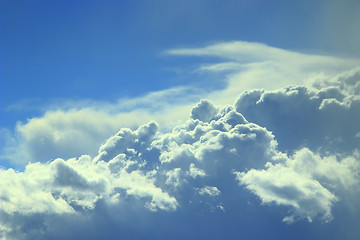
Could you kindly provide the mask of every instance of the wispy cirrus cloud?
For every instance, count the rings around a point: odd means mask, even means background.
[[[197,71],[210,74],[218,73],[218,78],[223,78],[227,84],[225,88],[212,94],[212,99],[217,98],[217,102],[228,103],[238,96],[239,92],[251,89],[260,89],[273,90],[285,87],[291,85],[304,85],[320,74],[331,75],[359,66],[359,59],[348,59],[309,53],[304,53],[272,47],[261,43],[238,41],[232,42],[222,42],[213,44],[199,48],[185,48],[173,49],[166,51],[166,54],[177,56],[202,57],[217,59],[217,62],[204,63],[206,59],[198,66]]]

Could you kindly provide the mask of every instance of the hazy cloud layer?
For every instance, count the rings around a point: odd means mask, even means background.
[[[173,49],[166,52],[167,54],[175,56],[188,56],[201,58],[202,61],[197,68],[196,72],[203,74],[208,74],[209,78],[214,76],[227,82],[226,87],[217,92],[213,92],[211,98],[217,102],[223,104],[233,103],[234,96],[238,96],[239,92],[259,88],[267,90],[274,90],[292,85],[301,85],[306,84],[321,73],[327,75],[333,75],[359,66],[359,61],[355,59],[349,59],[313,54],[306,54],[295,51],[286,50],[273,47],[260,43],[237,41],[231,42],[222,42],[216,43],[200,48],[185,48]],[[207,60],[211,58],[212,61]]]

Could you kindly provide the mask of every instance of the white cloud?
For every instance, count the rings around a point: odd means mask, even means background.
[[[333,217],[333,209],[339,206],[347,209],[350,201],[352,209],[359,209],[357,201],[360,169],[358,148],[360,127],[359,70],[355,68],[341,73],[336,71],[352,67],[355,62],[336,58],[301,54],[253,43],[235,42],[218,44],[199,49],[171,50],[169,54],[216,56],[227,61],[219,63],[199,66],[199,71],[223,72],[228,84],[226,88],[213,92],[176,88],[113,104],[92,103],[87,107],[81,104],[59,110],[46,112],[43,116],[18,125],[14,136],[3,130],[9,140],[6,150],[7,157],[25,165],[24,172],[17,172],[11,169],[0,169],[1,234],[9,239],[50,239],[75,237],[81,233],[91,237],[94,231],[85,226],[93,224],[100,227],[104,236],[108,229],[117,229],[137,238],[148,233],[161,235],[166,228],[158,229],[156,224],[176,223],[182,226],[185,220],[195,218],[189,225],[200,226],[198,220],[208,220],[215,216],[230,227],[257,203],[251,196],[256,196],[268,206],[278,205],[278,213],[286,223],[290,223],[306,219],[310,221],[330,221]],[[295,86],[278,89],[295,76],[292,83],[304,82],[306,86]],[[65,224],[72,225],[68,236],[57,229]],[[240,93],[246,88],[255,86],[263,88]],[[240,94],[234,106],[228,105]],[[203,96],[210,98],[195,104]],[[322,74],[312,75],[321,69],[325,69]],[[273,213],[266,217],[277,219]],[[339,68],[330,70],[335,64]]]
[[[43,170],[40,165],[36,170],[38,177],[33,173],[34,169],[34,166],[28,166],[28,173],[16,173],[14,170],[10,169],[6,171],[1,170],[1,195],[2,199],[1,204],[1,209],[9,214],[21,213],[22,214],[29,215],[37,213],[53,213],[57,214],[66,213],[75,213],[74,209],[62,198],[54,198],[52,194],[39,188],[42,184],[46,185],[45,181],[49,176],[43,176],[49,172]]]
[[[217,187],[209,186],[207,186],[198,190],[200,195],[203,195],[216,196],[220,195],[221,192],[219,191]]]
[[[238,100],[235,105],[237,110],[246,116],[249,120],[267,128],[275,134],[281,149],[285,151],[293,151],[305,146],[313,150],[323,149],[335,153],[351,152],[354,148],[360,144],[359,140],[355,134],[360,131],[360,100],[359,95],[348,89],[360,82],[357,71],[352,71],[352,75],[347,75],[343,74],[332,79],[330,78],[328,83],[325,81],[319,81],[324,86],[318,89],[295,86],[273,91],[255,90],[245,92]],[[320,84],[314,83],[315,87]]]
[[[202,100],[201,100],[199,104],[191,110],[191,118],[201,120],[199,121],[207,122],[211,121],[216,115],[218,111],[214,106],[213,104],[208,101]]]
[[[241,63],[270,62],[284,62],[290,59],[294,60],[289,65],[294,65],[310,68],[324,65],[336,66],[337,68],[356,64],[356,60],[350,60],[342,62],[339,67],[339,59],[334,57],[299,53],[273,47],[260,43],[237,41],[227,42],[219,43],[200,48],[187,48],[169,50],[165,53],[173,55],[196,56],[214,56],[235,61]]]
[[[13,164],[22,166],[28,162],[46,161],[57,158],[69,158],[86,154],[94,155],[98,147],[114,132],[123,127],[129,127],[133,129],[149,121],[154,121],[158,122],[162,131],[169,131],[175,126],[186,120],[193,105],[203,98],[209,99],[217,105],[223,105],[232,104],[243,91],[255,88],[274,90],[293,84],[314,84],[322,87],[326,84],[331,87],[334,82],[342,82],[344,78],[355,84],[344,84],[339,88],[359,95],[360,84],[356,79],[357,70],[347,71],[341,75],[337,76],[340,71],[347,70],[359,65],[359,61],[332,57],[300,53],[268,46],[264,44],[238,41],[236,42],[224,42],[211,45],[200,48],[174,49],[167,51],[167,55],[174,55],[205,56],[217,58],[218,62],[206,63],[199,61],[198,72],[207,73],[218,72],[217,78],[223,83],[221,89],[214,90],[213,84],[203,79],[203,75],[197,76],[202,87],[180,86],[161,91],[153,92],[134,98],[122,98],[113,103],[101,101],[87,100],[80,101],[62,100],[52,101],[41,106],[44,112],[43,116],[28,119],[25,123],[18,123],[13,133],[7,129],[3,129],[7,134],[3,135],[4,141],[1,158],[7,159]],[[212,113],[201,117],[211,117]],[[330,101],[326,100],[324,104]]]
[[[324,73],[331,75],[359,66],[359,61],[355,59],[347,59],[311,54],[306,54],[298,52],[276,48],[260,43],[256,43],[240,41],[234,41],[232,42],[222,42],[204,47],[200,48],[189,48],[173,49],[165,52],[170,55],[183,56],[211,57],[216,58],[220,61],[215,63],[201,64],[198,68],[198,72],[221,73],[218,77],[223,79],[227,82],[227,86],[219,91],[211,93],[210,99],[219,104],[228,104],[233,102],[240,92],[256,88],[268,90],[273,90],[292,85],[306,84],[315,74]]]
[[[41,117],[29,119],[27,123],[18,123],[16,127],[14,136],[5,129],[1,131],[7,134],[2,136],[6,144],[3,145],[2,158],[10,159],[14,163],[18,165],[22,165],[28,162],[43,162],[60,157],[63,158],[68,158],[85,154],[93,155],[97,153],[96,149],[111,135],[123,126],[135,128],[142,124],[155,119],[161,124],[164,131],[188,116],[190,106],[186,105],[167,110],[165,115],[137,110],[127,113],[120,113],[114,114],[104,111],[99,111],[95,109],[86,109],[63,111],[64,110],[50,111]],[[187,114],[184,114],[185,110]]]
[[[191,162],[190,167],[188,173],[192,178],[201,177],[206,176],[206,173],[201,169],[196,168],[193,162],[192,164]]]
[[[321,158],[320,156],[315,154],[306,148],[299,151],[294,155],[294,159],[290,160],[287,164],[290,168],[294,169],[297,172],[310,177],[317,179],[321,179],[325,183],[330,184],[333,188],[336,185],[340,185],[336,187],[351,189],[359,183],[360,169],[359,154],[356,150],[351,156],[346,157],[339,161],[337,157],[333,156],[329,156]]]
[[[61,215],[75,214],[81,216],[91,211],[97,212],[100,203],[104,203],[107,207],[125,204],[135,205],[144,208],[140,211],[143,215],[147,210],[154,211],[158,210],[171,211],[187,206],[191,202],[198,205],[204,202],[209,202],[205,205],[212,211],[220,211],[224,208],[218,200],[206,200],[210,197],[219,196],[221,190],[216,186],[209,184],[220,179],[234,179],[231,173],[231,168],[242,169],[253,157],[264,158],[274,150],[273,136],[264,129],[254,124],[248,123],[241,114],[235,112],[231,106],[218,110],[209,102],[204,101],[193,109],[195,113],[204,102],[207,107],[201,111],[207,116],[210,112],[214,120],[205,122],[195,119],[190,119],[183,125],[177,126],[172,133],[162,134],[158,132],[158,127],[154,122],[140,126],[137,130],[122,129],[102,145],[97,156],[93,157],[84,155],[79,158],[71,158],[67,160],[57,159],[44,163],[28,163],[24,172],[15,172],[11,169],[1,171],[1,207],[2,214],[8,219],[18,216],[39,214],[46,219],[52,214]],[[2,233],[10,236],[15,230],[10,220],[2,223],[2,229],[13,229]],[[260,165],[267,160],[263,160],[258,164],[249,164],[249,166]],[[27,221],[25,216],[22,220]]]
[[[276,91],[266,91],[262,90],[245,93],[240,97],[235,106],[215,107],[211,101],[202,100],[191,110],[190,119],[167,133],[160,132],[158,124],[152,122],[142,125],[135,130],[122,128],[100,146],[97,155],[93,157],[86,155],[77,158],[49,160],[45,163],[36,162],[27,164],[24,172],[16,172],[11,169],[1,171],[1,213],[4,220],[1,224],[2,235],[9,236],[27,232],[25,236],[30,236],[30,230],[24,230],[29,220],[50,227],[40,234],[49,234],[59,227],[52,219],[56,216],[60,222],[72,216],[82,221],[99,217],[110,211],[116,214],[108,220],[120,224],[131,224],[131,229],[137,229],[136,222],[127,222],[126,215],[116,215],[117,211],[127,211],[127,214],[136,214],[140,219],[147,216],[175,216],[178,211],[190,217],[195,211],[204,211],[210,214],[225,214],[239,208],[238,203],[241,198],[250,199],[245,190],[249,190],[267,204],[274,203],[287,209],[288,213],[282,213],[283,221],[290,223],[305,219],[309,221],[329,221],[333,218],[332,211],[336,204],[352,195],[347,193],[358,191],[360,167],[358,152],[355,145],[349,145],[349,149],[343,153],[333,152],[328,148],[334,139],[324,137],[319,145],[324,150],[316,153],[317,149],[302,148],[312,147],[311,134],[304,134],[306,141],[295,141],[290,138],[285,141],[293,141],[293,151],[289,154],[278,150],[278,138],[280,146],[285,139],[278,137],[278,131],[272,133],[267,129],[249,121],[238,111],[243,109],[260,112],[250,116],[276,118],[269,126],[280,131],[295,123],[293,118],[283,116],[311,116],[304,119],[311,123],[324,123],[329,121],[327,114],[316,116],[307,113],[330,111],[332,115],[340,111],[345,119],[358,116],[352,111],[358,100],[353,94],[334,85],[316,89],[309,89],[305,87],[294,87]],[[296,125],[302,131],[313,131],[319,135],[319,130],[305,122]],[[342,131],[334,130],[333,135],[348,141],[349,136]],[[13,228],[16,223],[24,228]],[[275,112],[273,106],[279,107]],[[264,108],[256,109],[263,104]]]
[[[352,187],[359,183],[359,179],[360,163],[358,158],[358,154],[351,156],[339,161],[333,156],[326,157],[322,158],[318,155],[316,155],[307,149],[301,149],[291,158],[282,163],[275,163],[267,162],[266,169],[260,170],[252,169],[246,172],[235,172],[239,183],[245,185],[251,191],[260,197],[263,203],[269,203],[274,202],[280,205],[288,205],[293,207],[293,214],[284,218],[283,220],[290,223],[299,218],[307,218],[310,222],[316,215],[321,215],[323,220],[327,221],[331,219],[331,209],[333,205],[338,199],[331,191],[339,190],[345,187],[349,189],[353,189]]]
[[[331,218],[331,208],[336,198],[332,193],[325,188],[317,181],[299,174],[296,172],[289,169],[283,168],[279,165],[273,165],[266,170],[250,170],[245,174],[237,172],[237,178],[241,184],[245,184],[247,188],[260,197],[262,202],[265,203],[275,202],[276,204],[289,206],[293,206],[294,215],[289,216],[284,218],[284,221],[288,222],[296,217],[311,219],[320,214],[321,214],[323,219],[327,221]]]

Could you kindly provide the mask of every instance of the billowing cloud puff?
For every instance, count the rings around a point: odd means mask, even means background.
[[[1,169],[0,191],[1,195],[1,234],[6,239],[66,239],[82,237],[93,238],[107,237],[107,231],[121,233],[123,238],[141,239],[145,236],[158,237],[169,237],[176,233],[178,238],[190,238],[178,229],[169,226],[168,221],[189,228],[197,225],[199,235],[214,237],[212,230],[201,229],[204,220],[216,219],[212,229],[222,228],[216,222],[224,222],[228,227],[243,221],[252,207],[262,203],[266,206],[278,206],[281,219],[275,214],[267,216],[290,223],[304,220],[326,222],[333,220],[333,208],[345,199],[358,195],[360,165],[359,148],[359,99],[356,94],[358,81],[351,80],[357,73],[347,77],[346,85],[342,86],[341,76],[334,80],[316,82],[318,88],[291,87],[276,91],[256,90],[242,94],[234,106],[217,107],[211,101],[202,100],[191,110],[190,119],[165,133],[161,132],[157,123],[152,122],[142,125],[135,130],[123,128],[101,145],[96,156],[84,155],[80,157],[29,163],[23,172],[17,172],[12,169]],[[58,231],[64,224],[69,232]],[[94,233],[93,225],[99,229]]]
[[[311,222],[313,217],[320,214],[325,221],[331,220],[331,209],[334,202],[338,200],[330,190],[345,188],[349,189],[359,184],[360,163],[358,154],[339,161],[334,157],[326,157],[322,158],[305,148],[297,152],[293,157],[281,163],[275,163],[269,162],[265,165],[266,169],[260,170],[252,169],[246,172],[235,172],[239,183],[245,185],[251,191],[260,197],[263,203],[273,202],[280,205],[288,205],[293,207],[293,214],[284,218],[283,221],[291,223],[297,218],[306,218]]]
[[[360,140],[359,136],[360,130],[360,97],[357,90],[359,83],[359,68],[330,79],[326,78],[321,80],[317,80],[313,85],[318,88],[309,88],[302,86],[296,86],[274,91],[253,90],[244,93],[238,100],[235,105],[237,111],[242,112],[249,120],[267,128],[274,133],[279,143],[280,150],[294,151],[306,146],[312,150],[318,150],[322,147],[324,151],[330,151],[333,153],[348,153],[360,146]]]
[[[51,159],[60,158],[66,158],[78,157],[85,154],[95,155],[97,152],[98,147],[107,140],[107,138],[122,127],[126,127],[134,129],[147,122],[156,120],[160,124],[162,129],[172,129],[173,126],[187,119],[194,102],[200,100],[201,89],[191,89],[187,87],[175,87],[163,91],[151,92],[141,97],[129,99],[121,99],[116,103],[84,101],[67,101],[46,106],[47,109],[43,116],[31,118],[24,122],[18,122],[14,132],[7,129],[0,129],[2,143],[0,157],[1,161],[8,160],[13,166],[22,166],[29,162],[46,162]],[[27,109],[28,106],[19,106]]]

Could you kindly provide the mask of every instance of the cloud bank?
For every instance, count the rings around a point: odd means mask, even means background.
[[[22,171],[4,167],[0,171],[0,234],[3,239],[125,239],[164,238],[179,239],[218,238],[237,239],[241,236],[248,239],[278,238],[283,239],[353,238],[360,233],[356,227],[360,220],[356,213],[360,210],[358,202],[360,195],[360,70],[355,61],[323,56],[301,54],[256,43],[232,42],[216,44],[196,49],[173,49],[166,53],[172,55],[213,57],[221,60],[216,63],[203,63],[196,67],[195,74],[215,73],[225,82],[223,89],[179,87],[149,94],[135,99],[121,99],[118,103],[82,102],[68,102],[49,109],[42,116],[17,125],[14,134],[2,129],[2,137],[6,142],[4,152],[9,161],[24,167]],[[294,236],[291,229],[301,229],[304,235]]]
[[[1,169],[1,234],[4,239],[66,239],[108,237],[115,232],[116,239],[141,239],[145,236],[178,238],[202,236],[214,237],[221,233],[219,225],[208,231],[203,230],[214,224],[208,219],[222,220],[232,234],[236,234],[236,226],[244,223],[244,218],[260,209],[277,207],[278,211],[267,216],[279,222],[280,226],[296,222],[330,222],[334,220],[333,209],[338,206],[359,209],[356,199],[359,195],[360,154],[359,147],[360,98],[358,93],[359,69],[338,75],[334,78],[317,80],[311,88],[296,86],[273,91],[259,90],[243,92],[233,106],[218,107],[208,100],[202,100],[190,110],[190,119],[166,133],[160,132],[158,123],[152,122],[141,125],[137,129],[123,128],[102,144],[95,156],[84,155],[80,157],[65,159],[59,158],[45,162],[28,163],[23,173],[8,169]],[[189,232],[177,227],[182,225],[188,230],[192,227],[199,230],[192,236],[188,236]],[[257,209],[250,213],[245,212],[244,208]],[[259,236],[252,232],[250,236]]]

